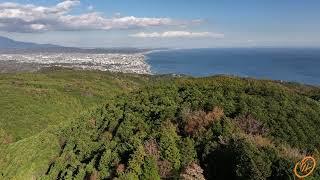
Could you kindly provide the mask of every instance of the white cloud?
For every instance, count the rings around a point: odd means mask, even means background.
[[[66,0],[56,5],[49,7],[37,6],[30,4],[22,4],[6,2],[8,3],[0,3],[0,30],[10,32],[32,32],[51,31],[60,30],[64,31],[69,30],[98,30],[121,29],[155,26],[177,25],[180,23],[169,18],[153,18],[143,17],[143,18],[131,16],[121,17],[112,17],[108,18],[103,16],[101,13],[95,12],[86,13],[78,15],[73,15],[69,12],[76,6],[80,4],[80,0]]]
[[[116,12],[114,15],[114,17],[121,17],[121,13],[120,12]]]
[[[167,31],[162,33],[156,32],[149,33],[141,32],[136,34],[132,34],[128,36],[142,38],[201,38],[205,37],[212,38],[224,38],[224,34],[220,33],[208,32],[197,32],[179,31]]]
[[[33,30],[45,30],[46,28],[46,26],[42,24],[32,24],[30,25]]]
[[[80,1],[78,0],[66,0],[56,5],[56,7],[55,7],[57,12],[66,12],[70,11],[73,7],[79,5],[80,3]]]
[[[95,8],[91,5],[90,5],[86,8],[90,11],[91,11]]]

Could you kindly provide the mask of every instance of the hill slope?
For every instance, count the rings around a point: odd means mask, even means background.
[[[104,105],[72,121],[67,121],[54,127],[50,127],[41,133],[11,144],[2,146],[0,154],[7,154],[0,158],[0,174],[6,179],[17,178],[68,179],[73,178],[78,179],[89,178],[104,179],[108,178],[129,179],[151,179],[187,177],[214,179],[293,179],[292,170],[294,163],[302,158],[305,154],[311,154],[319,159],[320,131],[320,103],[317,98],[319,94],[319,88],[288,84],[281,84],[269,81],[261,81],[228,77],[211,77],[198,79],[188,78],[162,78],[145,81],[149,84],[128,94],[123,94],[115,97]],[[319,166],[313,175],[313,179],[320,178]]]
[[[135,78],[137,77],[118,74],[113,74],[105,72],[85,71],[76,71],[61,69],[63,70],[51,70],[35,73],[7,74],[0,74],[0,132],[6,135],[8,142],[13,142],[36,134],[43,130],[49,126],[58,124],[61,122],[78,117],[81,113],[90,109],[94,109],[96,106],[105,102],[112,97],[120,93],[127,92],[132,89],[138,87],[141,82],[145,81],[143,77]]]

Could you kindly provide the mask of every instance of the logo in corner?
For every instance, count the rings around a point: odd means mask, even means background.
[[[316,162],[315,158],[311,157],[312,156],[307,156],[299,162],[295,164],[294,170],[294,174],[299,178],[304,178],[310,176],[314,170],[316,166]]]

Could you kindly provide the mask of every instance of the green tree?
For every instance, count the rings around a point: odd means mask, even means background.
[[[160,180],[160,177],[157,166],[157,163],[154,157],[148,156],[147,158],[146,156],[143,166],[143,172],[140,178],[142,180]]]
[[[181,162],[180,161],[181,157],[177,143],[179,142],[180,138],[177,134],[176,130],[176,126],[169,121],[167,121],[163,123],[161,128],[160,131],[160,144],[159,142],[162,158],[166,160],[167,160],[173,164],[173,168],[177,171],[180,167]]]

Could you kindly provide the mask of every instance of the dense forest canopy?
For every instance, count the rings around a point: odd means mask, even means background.
[[[22,178],[23,174],[42,179],[177,179],[294,179],[292,171],[294,164],[306,155],[311,155],[318,158],[320,146],[320,115],[319,88],[295,84],[222,76],[203,78],[183,77],[177,78],[165,77],[151,77],[139,82],[131,92],[124,92],[107,99],[99,107],[84,114],[79,117],[48,128],[40,133],[13,143],[2,145],[2,153],[7,153],[5,157],[0,156],[0,162],[6,166],[0,165],[0,177],[7,178]],[[320,179],[320,166],[315,171],[309,179]],[[30,157],[28,165],[19,163],[24,156]],[[30,151],[21,151],[21,147],[30,148]],[[40,157],[33,155],[40,152]]]

